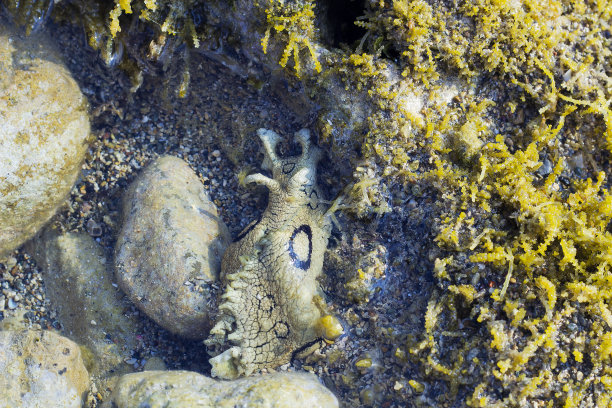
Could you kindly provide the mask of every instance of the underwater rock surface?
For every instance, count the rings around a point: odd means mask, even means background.
[[[129,408],[159,407],[220,408],[240,407],[261,408],[335,408],[339,406],[337,399],[329,390],[322,385],[314,375],[302,373],[276,373],[231,381],[218,381],[194,372],[184,371],[146,371],[139,373],[129,374],[121,377],[113,393],[112,398],[104,407]]]
[[[52,406],[70,408],[81,408],[84,395],[89,388],[89,376],[82,359],[79,346],[70,340],[51,331],[23,330],[0,330],[0,368],[4,374],[0,378],[0,406],[40,408]]]
[[[211,306],[216,300],[216,294],[211,284],[217,281],[220,271],[221,257],[230,240],[229,231],[218,215],[217,209],[208,196],[197,176],[182,159],[166,156],[153,161],[134,182],[124,197],[123,225],[115,247],[116,278],[122,289],[141,310],[160,325],[173,333],[192,339],[204,339],[212,325]]]
[[[107,261],[101,246],[88,235],[76,233],[60,233],[47,227],[42,235],[32,240],[32,251],[37,261],[38,266],[42,268],[47,297],[56,311],[62,326],[62,332],[71,339],[87,347],[92,354],[90,374],[98,389],[104,394],[107,382],[114,376],[132,371],[131,367],[124,362],[125,357],[137,344],[136,334],[140,331],[140,324],[131,312],[129,303],[112,280],[112,268]]]
[[[63,203],[79,174],[86,150],[90,131],[86,100],[69,72],[44,40],[37,37],[21,40],[0,22],[0,234],[0,259],[28,239],[42,227]]]

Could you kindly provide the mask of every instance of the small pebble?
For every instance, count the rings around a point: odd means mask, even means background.
[[[5,265],[7,268],[8,269],[12,269],[17,264],[17,260],[16,258],[11,256],[6,261]]]
[[[89,219],[87,223],[87,226],[88,234],[93,237],[98,237],[102,235],[102,229],[100,225],[95,221],[93,219]]]

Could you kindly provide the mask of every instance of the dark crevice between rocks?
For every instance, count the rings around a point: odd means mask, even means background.
[[[328,48],[343,48],[347,46],[351,48],[356,48],[366,33],[365,29],[356,25],[355,22],[358,18],[365,15],[365,0],[328,0],[326,1],[318,1],[315,11],[318,18],[317,24],[320,30],[322,43]]]

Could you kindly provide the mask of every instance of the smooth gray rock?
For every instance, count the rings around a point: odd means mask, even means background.
[[[123,225],[116,244],[115,255],[116,278],[121,287],[133,302],[146,314],[164,328],[183,337],[194,339],[204,339],[211,327],[210,305],[216,301],[216,293],[211,285],[219,279],[221,256],[230,241],[230,234],[197,176],[184,160],[166,155],[154,161],[136,179],[125,194],[123,209]]]

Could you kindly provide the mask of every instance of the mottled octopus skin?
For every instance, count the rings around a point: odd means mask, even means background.
[[[298,132],[296,138],[303,148],[300,156],[280,158],[274,152],[280,137],[272,131],[260,129],[258,134],[265,148],[265,158],[262,167],[272,171],[273,179],[258,173],[246,177],[244,182],[261,184],[269,189],[268,205],[259,220],[252,222],[227,249],[222,260],[222,275],[225,291],[220,302],[218,318],[206,343],[211,354],[212,375],[223,378],[235,378],[263,368],[272,368],[289,362],[293,352],[317,339],[316,323],[322,314],[313,300],[319,290],[316,279],[322,271],[323,259],[331,228],[330,220],[320,199],[321,195],[316,185],[316,165],[320,155],[319,148],[311,145],[309,132],[305,129]]]

